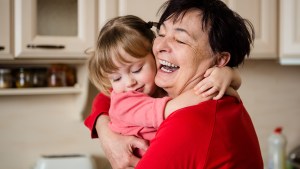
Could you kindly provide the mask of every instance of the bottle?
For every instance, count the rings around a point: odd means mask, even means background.
[[[32,79],[31,71],[28,69],[22,68],[23,67],[19,68],[19,69],[16,75],[16,87],[19,88],[25,88],[32,87],[32,83],[30,82],[32,82],[31,77]]]
[[[276,127],[274,131],[270,136],[268,140],[269,147],[268,152],[268,169],[286,169],[286,145],[287,143],[286,138],[282,132],[282,127]]]
[[[47,68],[41,67],[34,67],[36,68],[32,68],[32,86],[35,87],[47,87]]]
[[[57,64],[53,65],[51,65],[50,69],[49,67],[48,83],[48,87],[62,87],[66,86],[66,74],[64,70],[63,65]]]

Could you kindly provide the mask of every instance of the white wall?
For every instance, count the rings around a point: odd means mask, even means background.
[[[266,165],[267,151],[267,141],[268,137],[273,131],[276,126],[283,126],[283,131],[287,138],[288,143],[287,148],[287,152],[296,147],[296,146],[300,146],[300,66],[282,66],[277,63],[277,61],[248,61],[241,69],[242,80],[242,85],[239,92],[243,100],[244,104],[252,118],[255,127],[258,135],[264,159]]]
[[[76,154],[91,154],[97,162],[98,169],[105,169],[109,168],[109,165],[106,159],[105,159],[98,140],[94,140],[90,139],[90,134],[88,130],[84,125],[83,122],[76,117],[75,113],[70,111],[71,108],[56,108],[60,106],[55,106],[55,103],[62,101],[63,96],[57,97],[51,95],[47,101],[50,105],[52,104],[53,108],[48,106],[42,111],[37,110],[35,107],[29,106],[25,109],[21,109],[17,111],[9,111],[10,109],[6,107],[0,107],[0,168],[13,169],[33,169],[35,163],[41,155],[53,155]],[[18,96],[18,99],[13,100],[10,96],[4,96],[10,101],[15,101],[15,107],[27,107],[20,103],[20,99],[26,102],[34,102],[38,98],[32,99],[38,96],[26,97]],[[65,104],[66,107],[70,106],[69,104]]]
[[[87,153],[93,155],[97,161],[98,168],[103,169],[110,167],[105,159],[98,140],[91,140],[89,134],[88,129],[84,127],[83,122],[74,119],[71,112],[52,112],[50,109],[43,112],[30,111],[30,106],[26,111],[22,110],[15,112],[4,111],[0,107],[0,168],[11,169],[31,169],[40,155],[56,154]],[[245,65],[241,68],[241,73],[243,81],[239,92],[248,111],[253,120],[259,139],[264,158],[266,157],[267,145],[267,137],[277,125],[283,126],[284,132],[287,136],[288,142],[288,151],[300,144],[300,66],[281,66],[275,61],[247,61]],[[90,103],[97,92],[95,88],[91,87],[89,101]],[[86,112],[89,112],[90,108],[90,104],[88,104]]]

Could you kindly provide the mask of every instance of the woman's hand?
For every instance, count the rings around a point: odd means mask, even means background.
[[[132,169],[136,166],[140,159],[137,157],[133,155],[133,150],[137,148],[147,151],[145,150],[149,147],[146,141],[135,137],[133,136],[124,136],[120,134],[114,133],[108,126],[109,120],[110,122],[109,117],[105,115],[101,115],[98,119],[96,123],[96,128],[103,150],[113,169]]]

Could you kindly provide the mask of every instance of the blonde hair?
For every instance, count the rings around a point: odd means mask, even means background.
[[[117,69],[112,60],[113,57],[122,62],[127,62],[120,54],[119,50],[124,50],[128,54],[136,58],[142,58],[146,56],[149,52],[152,52],[152,43],[155,37],[154,31],[150,30],[151,26],[140,18],[132,15],[127,15],[114,18],[107,22],[100,31],[96,45],[96,48],[89,59],[88,63],[89,75],[90,80],[95,86],[99,91],[107,95],[110,95],[111,84],[107,76],[107,74]]]

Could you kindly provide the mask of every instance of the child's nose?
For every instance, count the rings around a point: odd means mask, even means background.
[[[132,86],[136,85],[137,81],[133,78],[132,77],[128,77],[126,86],[129,87],[134,87]]]

